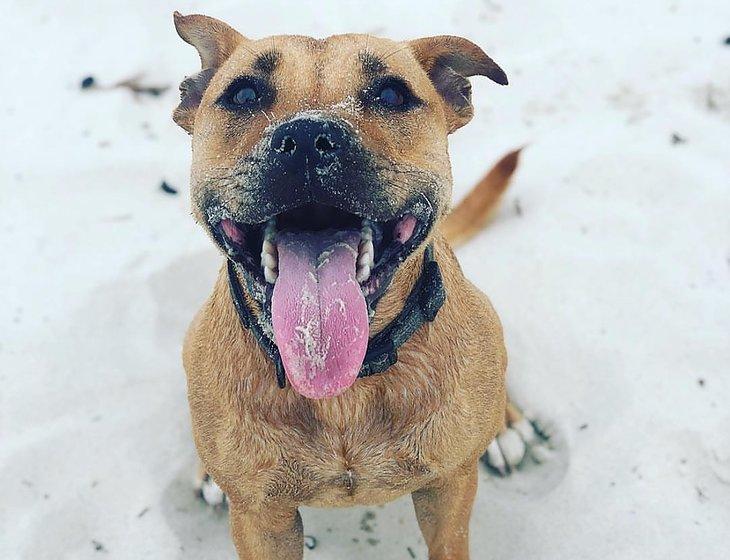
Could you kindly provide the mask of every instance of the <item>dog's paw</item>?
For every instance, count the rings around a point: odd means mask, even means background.
[[[481,461],[494,472],[503,477],[508,475],[525,463],[529,456],[535,463],[542,463],[548,461],[551,455],[550,442],[551,431],[549,426],[525,414],[518,420],[512,423],[508,423],[507,427],[490,443]]]
[[[216,508],[226,507],[227,502],[227,498],[225,494],[209,474],[199,469],[194,481],[194,489],[200,499],[210,506]]]

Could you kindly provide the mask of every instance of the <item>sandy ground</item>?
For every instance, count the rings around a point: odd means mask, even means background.
[[[206,12],[225,19],[250,36],[297,32],[321,36],[352,30],[401,38],[453,32],[478,41],[509,73],[512,86],[503,88],[475,79],[476,119],[451,141],[458,198],[502,152],[529,144],[512,188],[491,228],[459,253],[466,273],[491,296],[503,319],[511,358],[510,383],[524,404],[553,420],[558,429],[552,461],[500,481],[483,472],[472,524],[474,559],[725,559],[730,549],[730,114],[730,3],[719,1],[478,1],[398,3],[374,0],[366,4],[262,2],[49,2],[3,1],[0,181],[0,292],[0,559],[194,559],[233,558],[225,513],[211,511],[195,499],[188,485],[194,457],[179,353],[185,326],[209,290],[220,259],[189,216],[187,189],[189,140],[169,119],[179,79],[197,69],[196,53],[174,36],[171,10]],[[319,541],[307,560],[427,558],[407,499],[374,510],[304,511],[306,531]],[[153,85],[172,86],[159,97],[135,96],[125,90],[80,91],[79,80],[91,73],[104,86],[139,72]],[[180,191],[176,196],[159,190],[163,178]]]

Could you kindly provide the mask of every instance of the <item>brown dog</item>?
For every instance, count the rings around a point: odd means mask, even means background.
[[[410,492],[431,559],[468,559],[468,522],[476,489],[478,460],[487,448],[491,464],[501,470],[518,463],[534,433],[519,411],[508,404],[505,388],[506,356],[500,323],[487,298],[465,279],[443,233],[459,241],[479,228],[506,186],[517,162],[517,152],[507,155],[447,220],[452,186],[446,136],[472,119],[468,76],[483,75],[506,85],[506,74],[480,48],[463,38],[445,36],[398,42],[361,35],[341,35],[322,40],[286,35],[253,41],[209,16],[175,14],[176,31],[201,54],[202,70],[181,83],[181,101],[173,120],[192,135],[193,157],[191,187],[194,215],[228,258],[209,300],[195,318],[185,339],[184,359],[196,446],[205,469],[229,498],[232,533],[240,559],[302,559],[302,525],[297,506],[346,506],[383,503]]]

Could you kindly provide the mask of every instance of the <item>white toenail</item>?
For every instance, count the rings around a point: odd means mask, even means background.
[[[511,427],[518,432],[524,441],[528,444],[532,442],[536,439],[536,433],[532,424],[527,418],[528,417],[523,417],[522,419],[512,425]]]
[[[506,464],[498,443],[496,439],[489,444],[487,451],[487,461],[489,465],[499,472],[502,476],[506,474]]]
[[[223,504],[225,496],[220,487],[210,478],[204,482],[201,489],[204,500],[211,506],[217,506]]]
[[[510,467],[514,467],[520,463],[524,457],[526,448],[524,442],[517,431],[511,428],[509,428],[497,437],[497,441],[507,463]]]

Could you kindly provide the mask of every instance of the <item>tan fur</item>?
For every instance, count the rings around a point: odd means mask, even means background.
[[[448,296],[435,321],[422,326],[398,351],[399,361],[385,373],[359,380],[340,396],[322,400],[307,400],[290,388],[277,388],[274,368],[249,331],[241,326],[229,292],[224,265],[211,295],[192,323],[184,343],[184,362],[195,443],[204,466],[229,498],[232,533],[240,559],[302,559],[302,524],[297,509],[300,505],[336,507],[384,503],[410,492],[431,559],[468,559],[468,521],[475,492],[478,458],[504,424],[507,401],[505,386],[506,355],[501,325],[488,299],[465,278],[443,232],[457,240],[467,237],[497,201],[517,161],[516,152],[506,158],[512,169],[503,163],[478,185],[478,190],[443,223],[451,191],[451,176],[445,137],[457,124],[430,80],[421,59],[430,47],[442,49],[445,38],[421,39],[416,46],[360,35],[335,36],[323,41],[302,37],[276,37],[251,42],[216,20],[188,20],[178,15],[175,22],[183,37],[202,51],[201,60],[217,67],[199,103],[175,112],[182,126],[193,133],[192,193],[195,217],[202,222],[198,194],[213,187],[227,204],[238,204],[232,193],[242,187],[227,180],[241,154],[249,153],[271,120],[278,121],[301,110],[320,109],[347,119],[379,159],[427,172],[437,185],[440,220],[430,236]],[[410,118],[386,122],[365,116],[347,104],[361,82],[355,60],[363,48],[381,55],[392,69],[405,77],[427,105]],[[244,128],[212,103],[228,83],[250,65],[254,55],[272,47],[287,53],[275,75],[277,88],[284,93],[267,114],[251,116]],[[377,333],[397,315],[420,273],[424,244],[402,264],[376,310],[370,332]],[[395,201],[405,201],[414,185],[406,184],[390,193]],[[458,50],[460,43],[451,37],[449,48]],[[209,33],[222,33],[223,39],[212,41]]]

